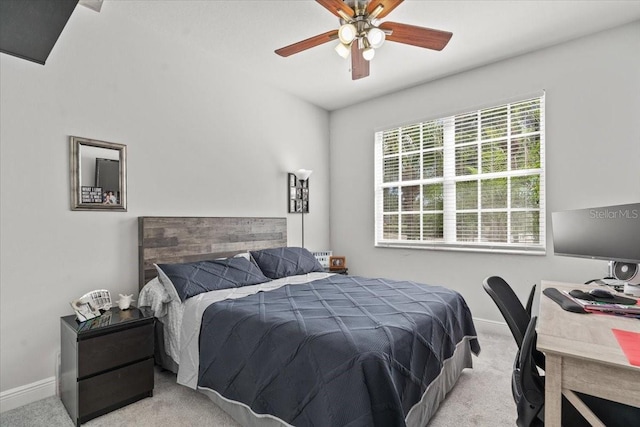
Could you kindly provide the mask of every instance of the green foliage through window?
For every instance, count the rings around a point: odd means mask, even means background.
[[[544,251],[544,95],[531,99],[376,132],[376,245],[391,246],[461,246],[465,248],[498,248],[502,250],[523,250]]]

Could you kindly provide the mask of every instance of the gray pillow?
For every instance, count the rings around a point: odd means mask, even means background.
[[[276,279],[294,275],[306,274],[312,272],[322,272],[324,269],[317,260],[308,250],[298,247],[281,247],[254,251],[250,251],[251,255],[264,275],[272,279]]]
[[[182,302],[191,297],[209,291],[253,285],[270,281],[253,262],[241,257],[236,257],[218,260],[176,264],[160,264],[156,266],[162,284],[167,288],[172,288],[172,290],[167,289],[170,295],[177,295]]]

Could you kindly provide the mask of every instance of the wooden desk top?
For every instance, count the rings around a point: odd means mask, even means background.
[[[640,333],[640,319],[622,317],[604,314],[582,314],[565,311],[547,296],[540,294],[540,311],[537,326],[537,348],[546,353],[554,353],[566,356],[589,360],[631,370],[640,373],[640,367],[631,365],[619,345],[611,329],[613,328]],[[593,289],[593,286],[547,281],[542,281],[542,289],[553,287],[560,290],[585,289]]]

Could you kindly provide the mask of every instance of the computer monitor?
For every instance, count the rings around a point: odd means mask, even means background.
[[[640,203],[627,204],[556,212],[552,212],[552,224],[554,253],[558,255],[634,263],[640,263]]]
[[[119,198],[120,184],[119,185],[120,169],[119,160],[100,158],[96,158],[95,178],[96,186],[102,188],[102,191],[106,192],[111,191]]]

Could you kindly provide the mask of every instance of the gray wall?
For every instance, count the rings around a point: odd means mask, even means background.
[[[289,218],[289,244],[300,245],[300,216],[287,214],[286,173],[301,168],[311,169],[311,213],[305,217],[305,245],[311,249],[329,249],[328,218],[328,137],[329,121],[327,112],[255,81],[233,67],[197,49],[146,32],[113,9],[104,7],[100,14],[78,6],[44,66],[0,54],[1,227],[0,240],[1,268],[0,283],[1,391],[5,391],[53,377],[59,344],[59,317],[73,313],[68,302],[95,288],[107,288],[116,301],[121,294],[137,293],[137,216],[150,215],[216,216],[276,216]],[[70,211],[69,134],[128,145],[128,212],[76,212]]]
[[[553,257],[551,244],[545,257],[468,254],[429,251],[373,248],[373,129],[458,111],[542,89],[547,89],[547,199],[549,211],[640,200],[640,121],[636,120],[640,109],[640,23],[478,69],[330,114],[255,81],[227,63],[176,41],[148,33],[110,7],[97,14],[85,8],[77,8],[44,67],[2,54],[0,58],[0,350],[1,392],[53,377],[59,342],[59,317],[72,313],[68,301],[90,290],[107,287],[114,296],[137,291],[137,261],[136,218],[142,215],[289,216],[289,244],[300,243],[300,217],[286,214],[285,173],[300,168],[312,169],[312,211],[305,219],[305,242],[310,249],[329,249],[346,257],[352,273],[414,279],[451,286],[465,294],[476,317],[499,320],[498,312],[479,288],[483,276],[499,273],[512,280],[523,294],[530,284],[544,278],[581,281],[604,273],[604,262]],[[69,134],[128,145],[128,212],[72,212],[69,208]]]
[[[606,262],[554,256],[551,235],[550,212],[560,210],[608,205],[640,201],[640,39],[640,21],[629,25],[459,74],[331,113],[330,120],[331,158],[331,240],[334,253],[346,256],[352,274],[409,279],[448,286],[462,292],[476,318],[502,321],[498,310],[481,288],[482,279],[489,275],[503,275],[524,299],[531,285],[543,279],[581,282],[606,275]],[[546,89],[546,150],[547,256],[533,256],[374,248],[374,131],[397,125],[459,112]]]

